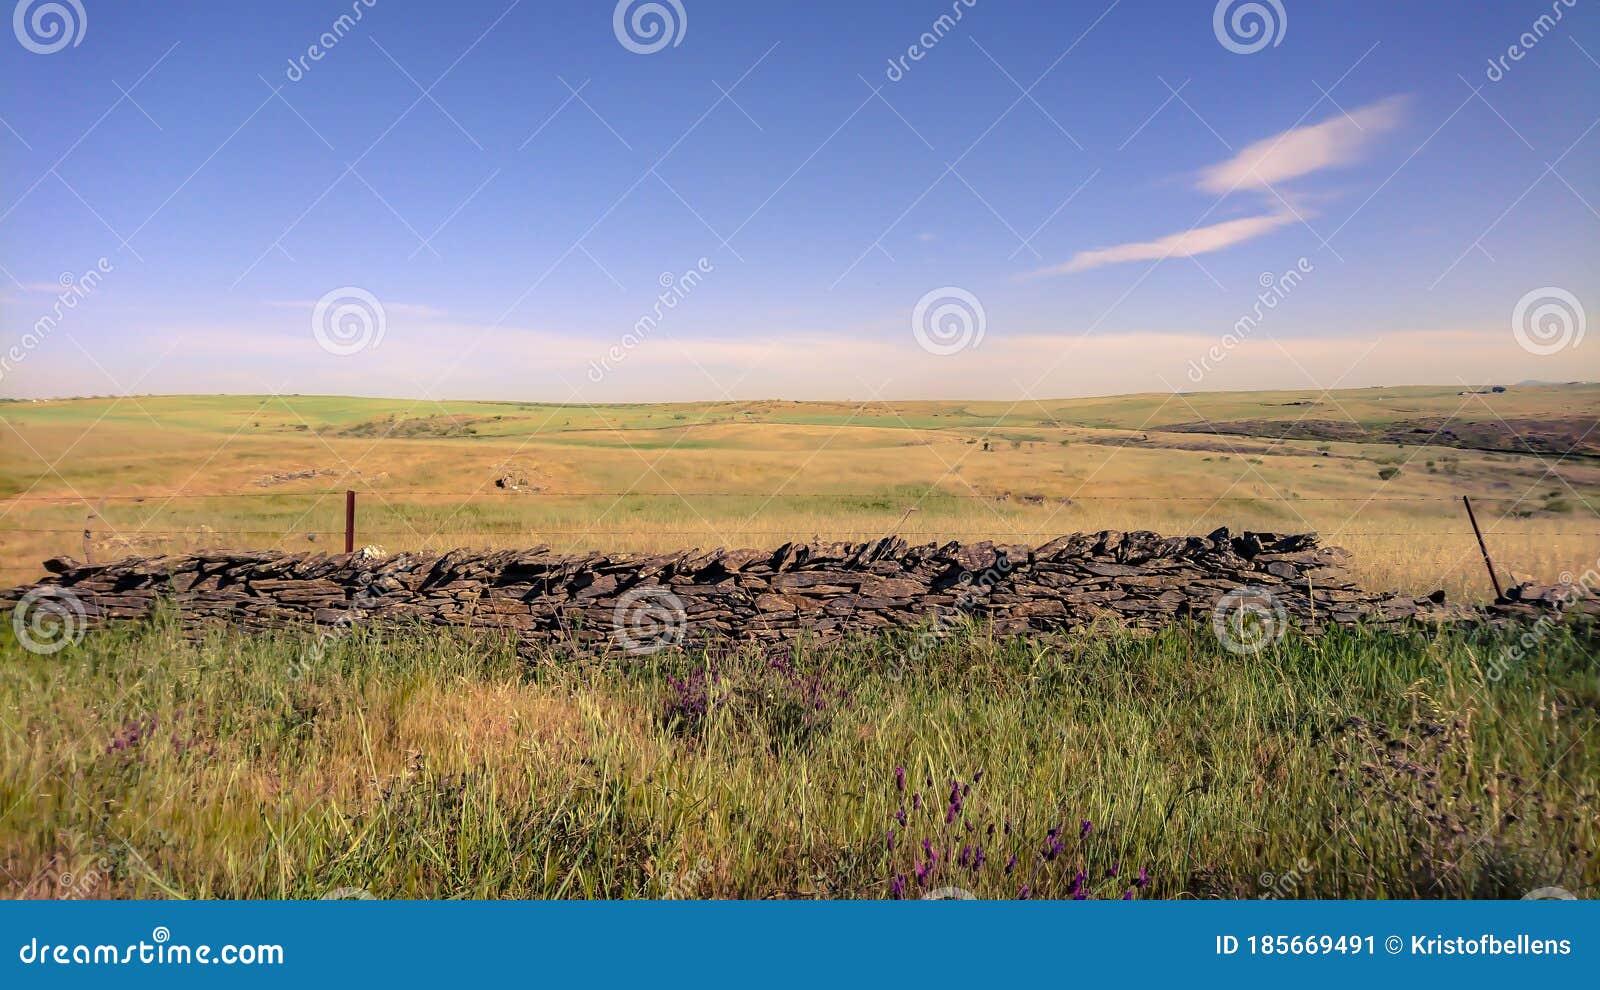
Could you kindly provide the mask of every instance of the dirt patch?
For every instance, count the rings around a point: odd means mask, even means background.
[[[527,466],[514,462],[497,465],[493,470],[495,487],[503,490],[536,492],[543,489],[533,481],[533,472]]]
[[[1308,419],[1292,421],[1254,419],[1173,424],[1160,428],[1167,432],[1241,436],[1274,439],[1440,446],[1494,452],[1570,456],[1600,456],[1600,432],[1591,431],[1595,421],[1589,417],[1570,416],[1566,417],[1523,417],[1474,422],[1442,417],[1426,417],[1367,427],[1347,420]]]
[[[293,469],[275,472],[259,477],[251,483],[258,487],[270,487],[295,481],[308,480],[320,478],[332,478],[343,477],[346,472],[338,469],[325,469],[307,468],[305,469]]]
[[[370,438],[454,438],[477,436],[477,424],[488,421],[488,417],[445,414],[431,416],[414,418],[391,416],[364,421],[337,431],[337,435],[345,437]]]
[[[1306,454],[1304,450],[1283,448],[1275,441],[1269,442],[1255,438],[1235,440],[1208,440],[1198,436],[1182,437],[1153,431],[1149,434],[1138,436],[1083,437],[1080,442],[1092,445],[1119,448],[1161,449],[1232,455]],[[1225,434],[1229,436],[1246,436],[1242,434]]]

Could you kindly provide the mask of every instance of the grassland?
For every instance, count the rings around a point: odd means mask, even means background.
[[[1599,889],[1600,680],[1592,635],[1560,628],[1511,661],[1505,633],[1336,631],[1315,641],[1291,633],[1255,658],[1228,654],[1204,628],[1005,640],[968,628],[915,652],[893,636],[774,657],[665,653],[628,660],[553,654],[519,657],[514,644],[482,634],[358,629],[324,641],[305,631],[189,640],[167,618],[99,631],[53,656],[28,653],[0,628],[0,882],[13,897],[325,897],[895,897],[955,886],[985,897],[1512,897],[1553,884],[1587,896]],[[1369,583],[1481,599],[1488,586],[1458,496],[1472,495],[1502,570],[1546,577],[1596,566],[1600,473],[1589,432],[1600,420],[1600,386],[1538,386],[1481,394],[1441,388],[1132,397],[1055,402],[743,403],[603,407],[302,397],[149,397],[0,403],[0,584],[33,579],[44,556],[104,557],[220,546],[336,550],[345,487],[360,491],[360,540],[398,549],[551,544],[560,550],[770,544],[793,538],[1036,539],[1087,528],[1204,532],[1219,526],[1314,531],[1353,550]]]
[[[53,657],[29,654],[0,634],[0,888],[27,897],[914,897],[947,886],[991,897],[1514,897],[1552,884],[1589,897],[1600,887],[1599,684],[1592,643],[1559,629],[1493,678],[1507,642],[1486,631],[1404,636],[1348,631],[1309,641],[1293,634],[1254,659],[1226,653],[1204,629],[1174,629],[1152,639],[1110,634],[1002,641],[970,629],[909,660],[905,641],[873,640],[782,658],[664,654],[626,661],[552,655],[520,661],[510,643],[466,635],[355,632],[322,648],[307,637],[219,635],[191,644],[167,621],[98,632]],[[919,880],[926,839],[942,865]]]
[[[0,403],[0,585],[30,580],[44,557],[61,554],[94,559],[213,546],[338,549],[344,487],[360,491],[360,540],[391,550],[548,543],[562,550],[775,544],[788,539],[873,537],[894,530],[909,538],[1039,540],[1064,532],[1107,528],[1202,534],[1218,526],[1318,532],[1355,552],[1363,578],[1377,586],[1479,599],[1490,590],[1458,496],[1472,494],[1502,570],[1544,579],[1593,567],[1600,550],[1600,462],[1591,429],[1600,421],[1600,385],[1514,386],[1502,394],[1442,387],[1132,396],[1039,402],[758,402],[601,406],[280,396],[162,396]],[[496,488],[507,466],[539,491]]]

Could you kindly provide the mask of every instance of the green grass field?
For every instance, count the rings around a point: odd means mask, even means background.
[[[1591,644],[1559,629],[1494,678],[1508,641],[1486,631],[1405,636],[1348,631],[1310,642],[1293,634],[1256,658],[1234,656],[1198,627],[1142,639],[1114,633],[997,642],[978,630],[952,636],[911,662],[904,640],[882,639],[799,653],[781,666],[750,656],[707,658],[667,653],[628,662],[552,655],[520,661],[509,643],[462,634],[356,633],[319,651],[308,637],[218,635],[192,645],[167,621],[99,632],[51,657],[0,644],[0,880],[11,897],[599,897],[886,898],[957,886],[981,897],[1514,897],[1550,885],[1593,897],[1599,884],[1600,675]]]
[[[775,545],[790,539],[867,539],[895,529],[909,539],[1041,541],[1064,532],[1104,529],[1205,533],[1219,526],[1317,532],[1354,551],[1363,577],[1374,585],[1422,593],[1442,586],[1457,598],[1482,598],[1490,589],[1458,496],[1472,494],[1502,570],[1547,580],[1594,566],[1600,551],[1599,385],[1516,386],[1500,394],[1446,387],[1135,396],[1018,403],[968,401],[839,403],[774,401],[596,406],[284,396],[166,396],[0,403],[0,584],[31,580],[49,555],[101,559],[211,547],[272,547],[308,551],[337,549],[343,524],[342,489],[360,492],[360,540],[392,550],[549,544],[561,550]],[[493,482],[509,465],[539,491],[502,491]],[[1193,433],[1196,424],[1258,433]]]

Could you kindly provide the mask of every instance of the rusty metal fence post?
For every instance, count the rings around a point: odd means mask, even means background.
[[[354,552],[355,518],[356,492],[348,489],[345,493],[345,529],[344,550],[346,554]]]

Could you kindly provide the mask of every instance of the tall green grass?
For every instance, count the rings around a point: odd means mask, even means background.
[[[605,659],[547,651],[520,656],[511,641],[467,633],[359,631],[321,646],[312,635],[215,633],[192,643],[167,619],[97,632],[53,657],[0,645],[0,880],[12,896],[308,898],[361,890],[377,897],[883,897],[952,885],[985,897],[1037,896],[1280,897],[1512,897],[1552,884],[1589,896],[1598,888],[1600,669],[1592,639],[1560,630],[1495,679],[1505,639],[1490,631],[1294,635],[1255,658],[1231,655],[1200,627],[1141,637],[1115,632],[1004,641],[975,628],[914,650],[914,637],[886,637],[784,656],[677,654]],[[942,857],[928,884],[916,884],[924,837]],[[944,863],[970,844],[986,846],[982,869]],[[954,823],[945,825],[951,783],[970,786]],[[1052,827],[1067,842],[1046,861]]]

